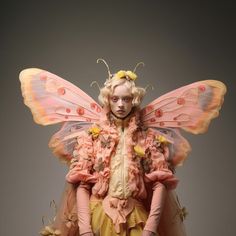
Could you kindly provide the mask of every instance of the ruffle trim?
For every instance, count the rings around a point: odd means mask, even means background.
[[[102,204],[102,199],[101,201],[97,200],[98,201],[91,201],[90,204],[92,224],[92,227],[95,235],[104,235],[121,236],[125,236],[129,235],[131,236],[140,235],[143,230],[146,221],[148,217],[148,214],[144,207],[140,205],[138,206],[134,206],[134,208],[132,212],[127,216],[127,220],[125,224],[121,224],[120,227],[120,233],[118,234],[116,233],[114,225],[111,218],[104,212]]]

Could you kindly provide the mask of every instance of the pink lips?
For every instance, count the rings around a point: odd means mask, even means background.
[[[117,113],[124,113],[126,111],[122,110],[117,110]]]

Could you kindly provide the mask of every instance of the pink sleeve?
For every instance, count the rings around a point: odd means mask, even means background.
[[[154,232],[152,233],[156,233],[164,206],[166,195],[166,190],[165,186],[162,183],[156,182],[153,185],[153,194],[149,216],[145,225],[144,230]]]
[[[90,194],[89,186],[86,184],[80,184],[77,189],[76,197],[77,205],[78,222],[80,235],[82,235],[88,233],[92,233],[92,230],[90,222],[91,219],[90,212],[89,204]]]
[[[169,150],[168,146],[165,146],[161,148],[157,147],[156,141],[155,143],[154,140],[153,136],[152,138],[152,142],[150,146],[149,147],[151,163],[150,165],[150,169],[149,173],[145,173],[145,174],[144,178],[145,182],[159,182],[163,184],[164,184],[167,189],[172,189],[176,188],[178,181],[178,180],[174,175],[172,171],[169,168],[168,158],[169,154]]]
[[[96,179],[91,173],[93,167],[94,157],[94,149],[91,137],[86,132],[82,132],[77,138],[77,144],[74,149],[73,153],[74,157],[71,161],[70,169],[67,175],[66,174],[66,179],[69,183],[76,184],[80,182],[80,181],[85,182],[93,183],[96,182]]]
[[[89,167],[87,161],[81,162],[82,161],[77,161],[73,163],[72,163],[70,167],[70,169],[66,176],[66,180],[70,183],[75,184],[80,182],[81,181],[85,182],[92,183],[96,182],[96,180],[95,176],[91,175],[90,172]]]

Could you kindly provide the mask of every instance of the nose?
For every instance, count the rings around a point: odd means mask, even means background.
[[[119,99],[118,102],[118,107],[123,107],[124,105],[124,101],[123,103],[122,99]]]

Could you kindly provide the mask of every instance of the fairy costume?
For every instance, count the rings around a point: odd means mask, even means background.
[[[141,235],[143,231],[157,233],[161,236],[184,236],[183,215],[176,196],[173,190],[176,186],[178,181],[174,175],[175,167],[182,164],[191,147],[179,132],[180,128],[196,134],[205,132],[212,118],[216,117],[221,106],[226,88],[222,82],[209,80],[197,82],[180,88],[158,98],[142,109],[134,106],[129,115],[123,119],[117,118],[108,110],[100,106],[90,97],[77,87],[49,72],[37,69],[28,69],[21,72],[22,91],[26,105],[30,107],[37,123],[45,125],[64,122],[60,131],[53,136],[49,144],[56,156],[71,164],[66,178],[69,183],[66,189],[54,224],[45,228],[41,235],[53,235],[74,236],[93,232],[96,235]],[[133,82],[137,75],[130,71],[120,71],[113,75],[110,74],[105,86],[113,81],[122,80]]]

